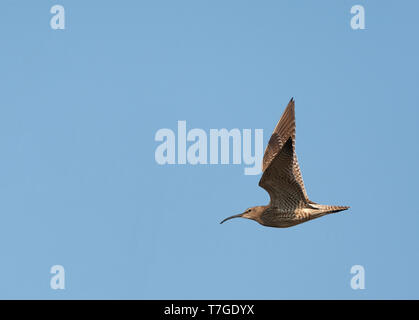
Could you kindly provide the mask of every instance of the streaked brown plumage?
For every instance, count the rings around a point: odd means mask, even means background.
[[[295,151],[295,108],[294,99],[291,99],[276,127],[270,139],[263,158],[262,168],[263,174],[258,184],[270,194],[270,203],[266,206],[257,206],[248,209],[243,213],[226,218],[221,223],[233,218],[241,217],[254,220],[262,225],[266,226],[282,228],[289,227],[329,214],[348,209],[350,207],[344,206],[334,206],[318,204],[310,200],[307,195]]]

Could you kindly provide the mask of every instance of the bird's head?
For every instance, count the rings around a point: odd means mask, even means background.
[[[221,224],[228,220],[235,218],[245,218],[257,221],[258,222],[260,222],[260,217],[265,209],[265,206],[256,206],[247,209],[242,213],[231,216],[227,218],[220,222]]]

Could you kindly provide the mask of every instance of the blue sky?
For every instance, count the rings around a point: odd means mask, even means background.
[[[419,210],[415,204],[417,190],[419,81],[418,4],[412,1],[191,1],[13,1],[0,3],[1,72],[0,81],[0,298],[49,299],[314,299],[419,298],[419,241],[418,236]],[[237,219],[219,226],[219,221],[248,207],[269,203],[267,192],[257,186],[260,176],[243,175],[244,165],[158,165],[154,159],[156,131],[162,128],[176,129],[178,120],[186,120],[189,128],[263,129],[265,144],[291,96],[296,98],[297,152],[309,197],[316,202],[351,206],[350,210],[286,229],[265,228],[252,221]],[[50,267],[58,264],[64,266],[66,274],[65,290],[50,289]],[[350,8],[358,3],[365,6],[366,30],[352,30]],[[56,4],[65,6],[66,30],[50,29],[51,7]],[[365,266],[365,290],[352,290],[350,268],[359,264]]]

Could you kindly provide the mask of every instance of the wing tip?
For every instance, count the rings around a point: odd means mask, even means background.
[[[288,112],[294,113],[295,107],[295,102],[294,97],[292,97],[289,102],[284,112],[285,113],[290,113]]]
[[[289,106],[294,106],[295,105],[295,101],[294,97],[292,97],[289,102],[288,105]]]

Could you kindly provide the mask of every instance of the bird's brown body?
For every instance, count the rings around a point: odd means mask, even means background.
[[[308,199],[295,151],[295,109],[294,100],[291,99],[272,135],[265,151],[262,167],[263,174],[258,186],[263,188],[269,193],[271,201],[268,206],[257,206],[248,209],[243,213],[224,219],[221,223],[227,220],[238,217],[252,219],[265,226],[283,228],[290,227],[329,214],[348,209],[350,207],[342,206],[334,206],[318,204]]]

